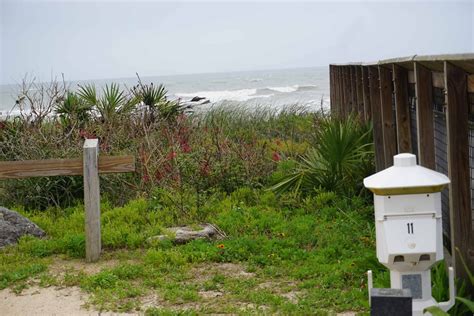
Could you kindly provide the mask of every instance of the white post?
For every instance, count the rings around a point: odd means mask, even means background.
[[[368,287],[367,285],[368,290],[369,304],[370,307],[371,305],[371,290],[373,287],[373,277],[372,270],[368,270],[367,274],[368,280]]]
[[[86,139],[83,148],[83,165],[85,214],[86,256],[86,262],[93,262],[99,260],[101,249],[100,215],[100,189],[99,184],[98,161],[99,148],[98,147],[98,139]]]

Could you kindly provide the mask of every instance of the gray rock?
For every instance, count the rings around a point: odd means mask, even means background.
[[[0,248],[8,245],[17,243],[20,238],[25,235],[31,235],[37,237],[42,237],[46,236],[46,233],[34,223],[29,220],[16,212],[0,207]]]
[[[174,227],[166,228],[165,230],[169,235],[160,235],[149,237],[147,240],[147,242],[152,244],[162,242],[167,240],[171,240],[175,244],[185,244],[192,240],[199,239],[216,240],[220,240],[226,238],[226,234],[222,231],[215,225],[208,223],[199,225],[200,229],[195,229],[191,227],[187,226]]]
[[[207,98],[203,97],[196,96],[194,97],[189,101],[192,102],[197,102],[205,99]]]
[[[200,230],[196,230],[190,227],[185,226],[183,227],[176,227],[170,228],[167,230],[174,232],[175,236],[174,243],[177,244],[184,244],[192,240],[197,239],[218,240],[222,239],[226,237],[225,234],[216,226],[208,223],[203,225],[198,225],[202,228]]]

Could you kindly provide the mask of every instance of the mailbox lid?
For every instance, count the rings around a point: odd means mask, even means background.
[[[416,164],[416,155],[406,153],[394,155],[394,166],[390,167],[364,179],[364,186],[377,195],[389,195],[412,194],[416,194],[440,192],[450,181],[448,177],[433,170],[420,166]]]
[[[441,195],[440,191],[435,193],[400,195],[388,195],[390,196],[378,195],[374,195],[374,207],[376,220],[382,220],[384,216],[399,215],[411,215],[409,216],[420,214],[434,214],[436,217],[441,218]]]

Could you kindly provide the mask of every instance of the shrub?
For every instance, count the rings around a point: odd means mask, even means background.
[[[351,117],[346,120],[328,117],[322,119],[315,133],[315,142],[314,147],[296,161],[296,165],[288,172],[286,165],[283,171],[287,171],[271,189],[278,193],[289,192],[306,195],[311,193],[320,188],[324,190],[336,192],[347,195],[358,194],[362,188],[362,179],[372,171],[373,153],[371,138],[372,133],[370,125],[361,124],[356,118]]]
[[[62,103],[57,104],[54,110],[59,116],[61,123],[69,129],[73,128],[72,124],[78,124],[78,127],[82,128],[87,121],[89,120],[92,109],[93,108],[91,104],[86,104],[75,92],[68,91],[64,100]]]
[[[185,113],[185,111],[190,109],[190,106],[184,104],[180,104],[179,100],[169,100],[167,96],[167,91],[162,84],[156,86],[152,83],[148,85],[143,83],[137,73],[138,81],[138,85],[134,86],[131,91],[135,98],[145,106],[145,111],[143,114],[143,119],[146,124],[152,124],[158,119],[174,120],[181,114]]]
[[[118,117],[126,115],[132,112],[138,102],[138,100],[127,95],[124,91],[120,91],[118,84],[113,83],[110,85],[105,85],[100,96],[98,96],[94,85],[79,86],[78,95],[84,104],[89,107],[93,107],[98,111],[103,122],[107,124],[112,124],[117,121]]]

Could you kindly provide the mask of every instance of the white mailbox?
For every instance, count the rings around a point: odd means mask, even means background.
[[[448,302],[438,303],[431,297],[431,274],[430,269],[432,265],[443,258],[441,200],[441,191],[451,181],[444,175],[416,164],[416,155],[404,153],[394,156],[394,166],[388,168],[364,179],[364,186],[374,193],[377,259],[390,270],[391,287],[398,289],[410,289],[413,297],[413,315],[423,315],[424,308],[435,305],[446,311],[454,305],[454,284],[452,267],[450,270],[450,298]],[[369,270],[369,288],[372,287],[371,273]]]

